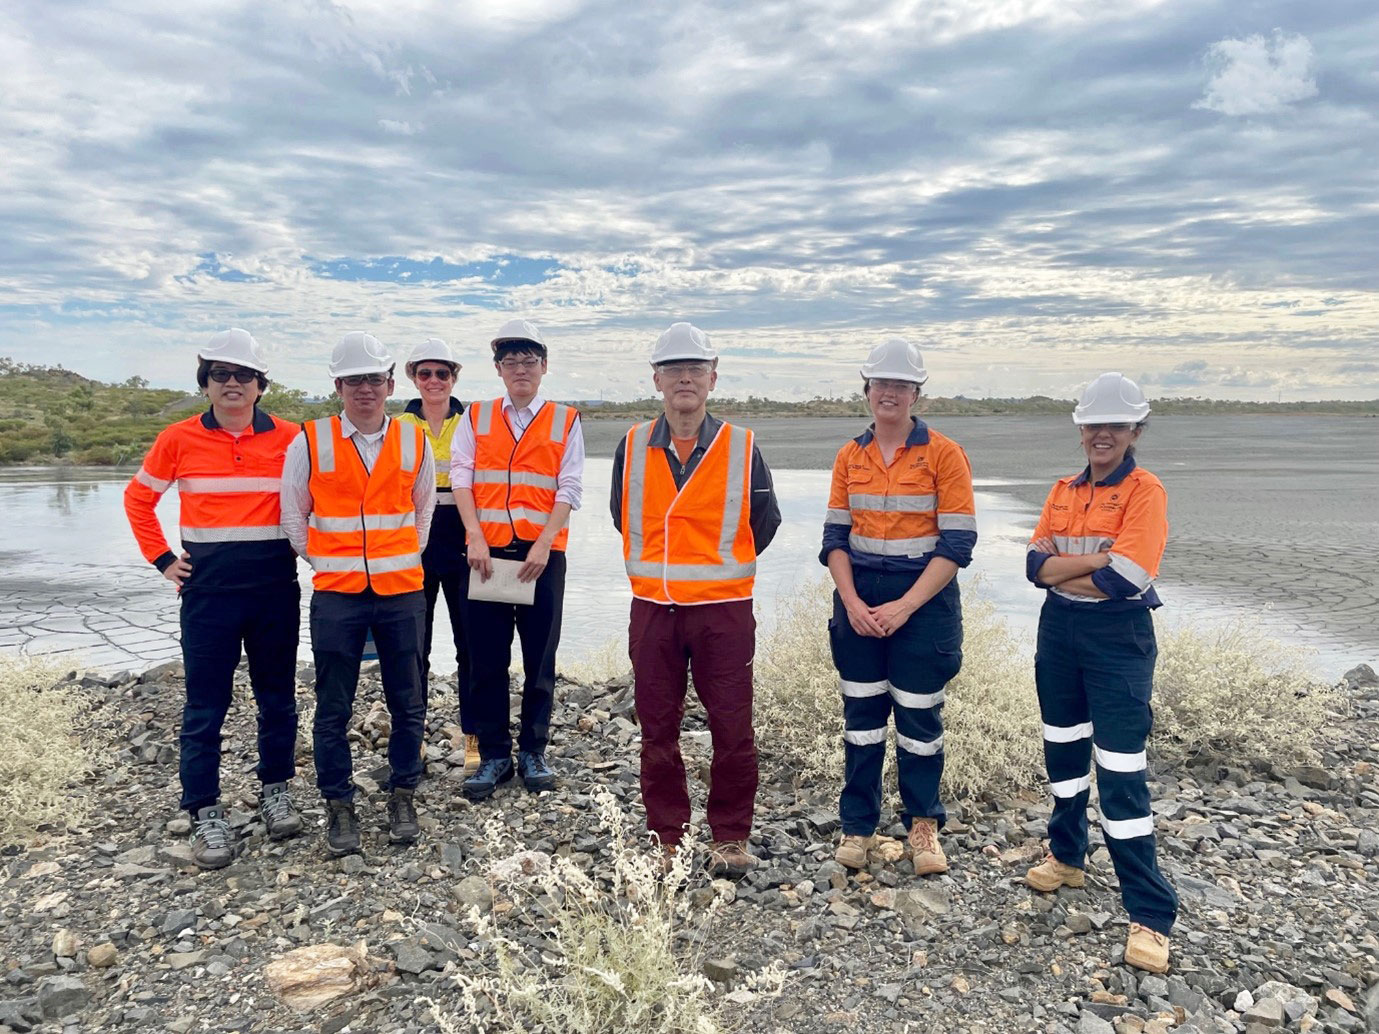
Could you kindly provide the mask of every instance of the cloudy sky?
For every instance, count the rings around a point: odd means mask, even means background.
[[[329,388],[323,364],[341,332],[369,328],[400,356],[428,334],[449,339],[466,363],[460,395],[486,396],[496,385],[484,344],[504,318],[525,315],[544,328],[553,351],[549,388],[558,397],[629,398],[649,393],[646,353],[660,328],[686,318],[708,330],[722,354],[720,392],[806,398],[850,393],[869,345],[898,332],[921,344],[936,395],[1068,394],[1106,368],[1141,378],[1148,393],[1284,399],[1379,397],[1379,6],[1371,0],[911,0],[907,2],[514,0],[481,4],[408,0],[205,0],[177,6],[151,0],[20,0],[0,7],[0,240],[0,354],[117,380],[137,373],[160,385],[186,385],[195,347],[220,328],[242,324],[270,348],[276,378],[317,393]]]

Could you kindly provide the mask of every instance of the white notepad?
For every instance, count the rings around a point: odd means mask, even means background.
[[[530,606],[534,600],[535,579],[525,583],[518,580],[518,573],[523,566],[524,561],[495,558],[491,560],[493,571],[488,581],[483,581],[477,571],[471,570],[469,578],[468,599],[478,601],[487,601]]]

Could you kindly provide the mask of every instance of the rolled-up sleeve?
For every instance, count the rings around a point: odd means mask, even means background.
[[[847,489],[845,448],[837,454],[833,468],[827,511],[823,528],[822,547],[819,556],[820,563],[827,566],[829,555],[836,549],[848,550],[852,519]]]
[[[936,452],[935,480],[936,484],[938,539],[933,555],[947,558],[962,568],[970,565],[978,536],[970,463],[961,447],[954,444]]]
[[[1111,599],[1135,599],[1149,589],[1157,575],[1159,566],[1166,544],[1168,528],[1166,494],[1161,484],[1153,482],[1138,484],[1127,503],[1122,528],[1110,550],[1110,565],[1092,573],[1092,582]]]

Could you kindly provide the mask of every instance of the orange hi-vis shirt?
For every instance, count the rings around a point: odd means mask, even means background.
[[[1155,475],[1137,466],[1133,457],[1128,457],[1105,479],[1092,484],[1089,471],[1056,481],[1045,503],[1027,553],[1027,576],[1036,585],[1049,589],[1050,600],[1115,610],[1159,607],[1161,602],[1154,587],[1169,531],[1165,488]],[[1038,570],[1050,555],[1033,549],[1033,542],[1042,538],[1051,539],[1062,557],[1110,551],[1110,565],[1092,573],[1092,582],[1109,597],[1104,599],[1073,594],[1039,581]]]
[[[352,441],[344,436],[339,416],[310,421],[303,426],[310,456],[309,487],[312,499],[307,536],[307,559],[314,572],[313,585],[316,590],[359,594],[368,589],[380,595],[396,595],[423,589],[423,573],[412,491],[424,452],[425,438],[422,429],[412,422],[390,420],[371,473],[366,467]]]
[[[648,444],[655,421],[635,425],[627,434],[624,447],[621,523],[625,563],[634,597],[657,603],[693,605],[751,599],[757,556],[750,523],[751,471],[754,438],[751,430],[723,423],[693,472],[678,490],[664,449]]]
[[[284,456],[299,427],[256,409],[249,428],[238,436],[220,427],[211,410],[169,426],[160,433],[124,492],[125,511],[143,556],[162,571],[175,560],[154,509],[164,493],[175,484],[180,501],[180,539],[192,566],[192,574],[184,581],[182,591],[252,589],[296,584],[296,557],[280,526],[279,492]]]
[[[978,537],[971,469],[963,449],[916,418],[905,444],[890,462],[882,455],[871,428],[842,447],[835,459],[820,559],[826,566],[830,552],[844,548],[855,568],[921,572],[933,556],[942,556],[965,568],[969,564]]]
[[[580,418],[576,409],[562,404],[545,401],[518,438],[502,413],[502,398],[472,404],[466,414],[474,431],[475,451],[472,491],[484,539],[490,547],[503,548],[518,540],[533,542],[540,536],[555,506],[561,462],[574,424]],[[557,534],[550,548],[564,552],[569,538],[568,525]]]

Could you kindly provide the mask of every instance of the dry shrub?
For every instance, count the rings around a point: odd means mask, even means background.
[[[948,686],[944,715],[945,737],[944,792],[954,798],[1042,785],[1043,776],[1040,729],[1031,660],[1021,652],[1019,642],[989,602],[970,590],[964,600],[963,670]],[[755,723],[758,741],[763,751],[791,769],[798,781],[841,785],[844,770],[842,704],[825,628],[832,609],[832,583],[820,580],[783,605],[775,628],[763,641],[756,663]],[[888,745],[888,766],[893,768],[893,731]],[[894,773],[890,770],[886,781],[894,787]]]
[[[612,870],[599,875],[587,873],[567,858],[524,849],[490,863],[488,878],[517,903],[512,916],[547,919],[544,939],[529,927],[517,933],[473,909],[478,939],[491,950],[497,973],[481,976],[456,971],[453,977],[459,987],[459,1014],[449,1015],[433,1002],[431,1010],[444,1034],[474,1030],[515,1034],[539,1031],[566,1034],[719,1034],[724,1008],[700,970],[702,946],[720,900],[691,916],[685,892],[694,854],[692,837],[685,838],[669,872],[662,874],[659,853],[638,849],[617,799],[605,789],[595,799],[612,854]],[[786,972],[778,963],[747,979],[749,989],[778,994]],[[486,826],[486,840],[496,846],[513,841],[504,824],[495,820]]]
[[[85,809],[85,796],[71,791],[91,770],[94,762],[88,745],[77,732],[85,710],[84,703],[74,691],[60,685],[61,672],[51,664],[40,660],[0,659],[0,843],[19,843],[41,824],[78,819]]]
[[[1217,626],[1170,624],[1158,629],[1159,652],[1154,690],[1156,732],[1152,742],[1155,755],[1172,761],[1204,755],[1228,757],[1234,763],[1299,763],[1317,760],[1314,744],[1329,711],[1342,705],[1339,695],[1310,676],[1306,667],[1307,650],[1282,644],[1239,620]]]
[[[627,676],[631,670],[626,634],[610,636],[593,649],[581,653],[573,659],[561,659],[560,664],[560,677],[575,684],[590,686],[602,684]]]

